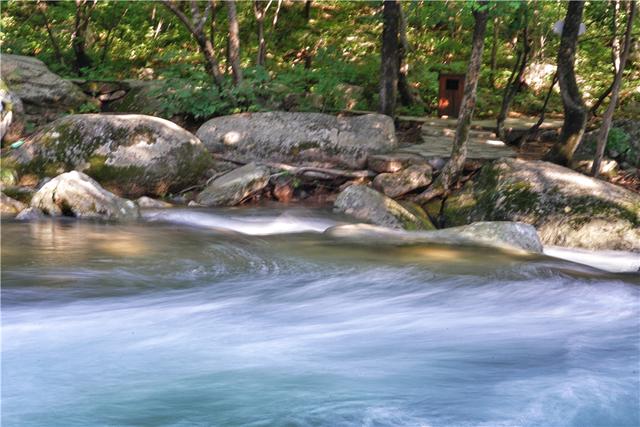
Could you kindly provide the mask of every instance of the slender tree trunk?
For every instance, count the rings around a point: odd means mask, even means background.
[[[409,46],[407,38],[407,27],[406,18],[403,12],[401,4],[398,6],[399,11],[399,40],[398,65],[398,90],[402,104],[406,106],[410,106],[417,102],[411,90],[408,80],[408,71],[409,67],[406,58],[409,51]]]
[[[519,54],[504,92],[501,109],[498,115],[495,134],[498,140],[505,140],[504,124],[510,109],[513,100],[516,94],[520,91],[524,84],[524,74],[531,49],[528,34],[528,20],[526,16],[527,12],[526,7],[526,3],[523,3],[525,18],[525,25],[523,29],[522,40],[522,50]]]
[[[266,7],[262,7],[263,2],[259,0],[254,0],[253,4],[255,19],[256,17],[257,29],[258,49],[256,61],[256,66],[264,66],[266,61],[266,43],[264,29],[264,22],[269,5],[270,6],[271,2],[268,3]]]
[[[397,0],[383,0],[383,27],[381,57],[381,77],[380,100],[380,113],[393,117],[395,113],[395,108],[397,95],[398,79],[398,69],[399,53],[398,38],[399,10],[400,6]]]
[[[619,96],[619,92],[622,81],[624,70],[629,54],[631,42],[631,36],[636,8],[636,1],[630,2],[627,17],[627,26],[624,39],[623,51],[621,57],[611,93],[611,97],[609,105],[603,116],[603,121],[598,134],[596,153],[592,168],[592,175],[595,177],[599,176],[600,168],[607,142],[609,132],[612,122],[614,113]]]
[[[308,22],[310,18],[312,0],[305,0],[304,13],[304,17],[306,22]]]
[[[162,3],[175,15],[179,18],[195,39],[202,54],[205,60],[205,68],[208,74],[212,76],[216,85],[222,89],[224,82],[223,77],[220,71],[219,64],[216,58],[215,50],[211,40],[207,36],[204,27],[211,11],[212,6],[212,2],[208,3],[203,12],[200,11],[197,1],[193,0],[190,3],[191,15],[191,19],[182,11],[177,3],[170,0],[162,0]]]
[[[573,0],[568,3],[567,12],[564,23],[558,55],[558,76],[564,111],[564,120],[559,140],[545,157],[545,159],[561,165],[569,165],[578,146],[581,141],[586,128],[587,110],[578,87],[574,68],[575,56],[577,48],[578,34],[584,7],[584,1],[578,0]]]
[[[82,75],[82,68],[89,67],[92,65],[92,61],[86,52],[86,37],[90,18],[96,3],[92,0],[75,0],[76,6],[74,30],[71,39],[72,46],[75,56],[74,70],[78,75]]]
[[[236,4],[235,0],[228,0],[226,3],[228,9],[229,29],[229,58],[233,77],[234,85],[239,85],[242,81],[242,72],[240,64],[240,48],[239,27],[236,10]]]
[[[463,98],[450,158],[432,186],[417,198],[424,203],[439,196],[448,194],[457,180],[463,169],[467,154],[469,134],[476,102],[476,95],[482,60],[484,41],[488,18],[487,1],[479,1],[480,8],[473,11],[475,22],[472,43],[472,50],[466,76]]]
[[[495,75],[497,64],[497,53],[499,34],[499,19],[496,17],[493,22],[493,30],[492,45],[490,59],[490,81],[491,87],[495,88]]]
[[[545,119],[547,106],[551,96],[554,88],[558,80],[557,70],[553,77],[552,82],[545,97],[543,105],[541,109],[540,116],[537,122],[532,126],[521,136],[517,142],[517,144],[521,147],[524,145],[530,136],[537,132],[540,127],[543,123]]]
[[[47,31],[48,36],[53,48],[56,59],[61,65],[65,65],[64,58],[62,54],[58,43],[53,33],[46,13],[47,7],[47,2],[40,0],[38,0],[37,5],[37,9],[40,13],[43,18],[43,22],[45,27]]]
[[[612,13],[611,30],[612,34],[611,45],[611,54],[613,74],[614,77],[611,83],[608,87],[597,99],[590,109],[589,113],[590,117],[597,117],[597,111],[605,100],[611,93],[620,64],[620,42],[618,38],[617,31],[618,30],[617,19],[619,13],[620,7],[618,0],[611,0],[612,6]]]
[[[119,23],[127,12],[129,8],[125,8],[123,12],[113,24],[109,27],[102,50],[100,57],[100,64],[104,63],[106,59],[112,39],[113,30],[118,27]]]

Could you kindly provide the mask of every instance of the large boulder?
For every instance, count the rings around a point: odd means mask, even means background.
[[[551,163],[540,161],[528,161],[512,159],[500,159],[484,166],[473,184],[465,186],[462,191],[448,198],[443,209],[447,225],[457,225],[478,221],[519,221],[536,226],[543,244],[599,250],[603,249],[640,251],[640,194],[601,180],[595,179]]]
[[[479,222],[468,225],[437,230],[427,231],[410,231],[397,230],[365,224],[352,224],[332,227],[324,232],[330,236],[348,239],[356,242],[398,245],[431,244],[442,244],[465,245],[492,247],[507,250],[512,250],[542,253],[543,247],[534,227],[523,223],[500,221],[498,222]]]
[[[132,201],[121,198],[103,188],[95,181],[81,172],[73,171],[57,176],[43,186],[33,197],[31,201],[31,207],[38,209],[50,216],[69,216],[81,218],[97,218],[113,220],[129,220],[140,217],[138,206]]]
[[[265,113],[247,113],[215,118],[208,121],[197,131],[197,135],[210,150],[226,152],[228,156],[241,161],[267,160],[279,162],[324,166],[336,166],[359,169],[365,167],[368,154],[388,152],[397,146],[393,120],[387,116],[375,114],[352,117],[340,117],[317,113],[267,112]]]
[[[342,191],[337,197],[334,203],[334,210],[354,217],[360,220],[387,227],[399,229],[431,229],[435,228],[426,217],[421,216],[381,193],[373,189],[363,185],[351,185]]]
[[[77,170],[85,172],[113,192],[131,197],[137,197],[145,194],[163,196],[169,192],[182,189],[197,182],[209,165],[210,155],[198,138],[172,122],[155,117],[139,115],[83,114],[66,116],[42,128],[18,149],[12,151],[11,157],[17,164],[20,171],[34,173],[40,176],[54,176],[64,171]]]
[[[19,139],[24,130],[24,107],[22,102],[16,94],[10,91],[7,85],[0,78],[0,140],[5,143],[11,143]]]
[[[0,60],[0,72],[2,79],[16,96],[23,101],[26,114],[37,115],[77,111],[79,107],[91,101],[91,98],[84,94],[80,88],[50,71],[42,61],[32,57],[7,54],[2,54]]]
[[[270,171],[267,167],[259,166],[251,163],[234,170],[212,181],[197,197],[197,203],[206,206],[233,206],[239,204],[252,195],[259,192],[268,184],[270,176]]]

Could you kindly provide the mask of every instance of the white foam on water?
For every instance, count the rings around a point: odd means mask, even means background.
[[[298,216],[294,214],[286,213],[280,215],[236,216],[227,214],[223,215],[211,212],[196,211],[187,209],[159,210],[143,212],[143,218],[150,221],[166,222],[191,226],[193,227],[228,230],[244,234],[258,236],[310,232],[316,232],[320,233],[338,224],[338,222],[324,218]]]
[[[549,256],[562,259],[597,268],[605,271],[617,273],[628,272],[640,272],[640,254],[626,251],[592,251],[581,249],[552,246],[545,246],[543,252]]]

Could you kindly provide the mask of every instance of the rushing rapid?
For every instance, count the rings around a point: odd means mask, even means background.
[[[636,274],[616,274],[546,256],[516,254],[484,248],[426,245],[357,244],[322,234],[324,229],[346,221],[327,212],[249,210],[149,211],[141,223],[126,225],[62,220],[28,223],[7,222],[2,225],[2,426],[528,426],[636,426],[640,424],[640,281]]]

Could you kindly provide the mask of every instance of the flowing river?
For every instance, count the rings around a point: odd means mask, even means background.
[[[640,280],[636,274],[616,274],[542,255],[524,255],[483,248],[429,245],[394,246],[385,242],[360,244],[321,234],[328,227],[346,221],[327,212],[297,209],[284,212],[264,208],[231,210],[169,210],[145,213],[145,220],[129,225],[67,220],[28,223],[4,222],[2,226],[2,425],[50,427],[103,426],[569,426],[640,426]]]

